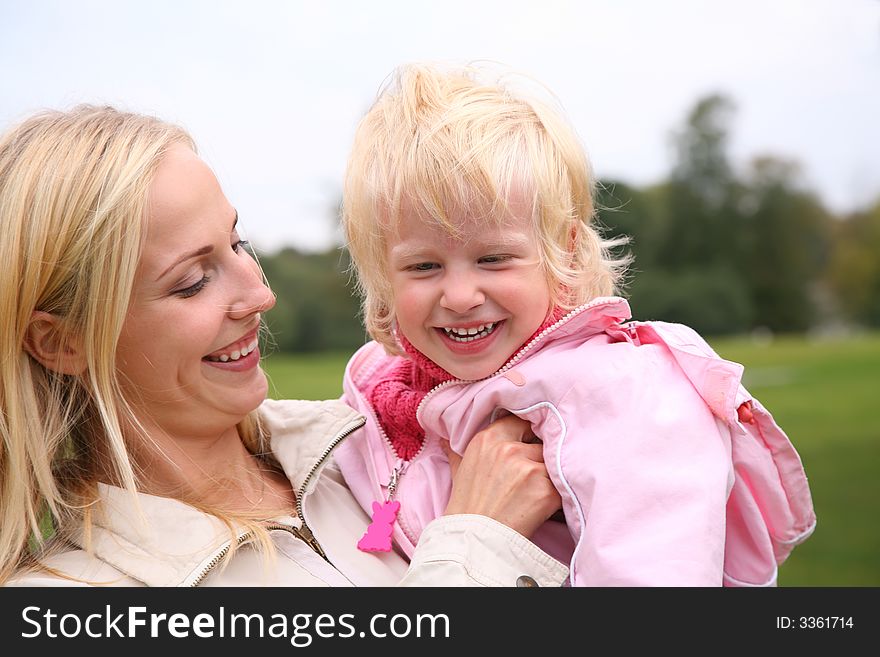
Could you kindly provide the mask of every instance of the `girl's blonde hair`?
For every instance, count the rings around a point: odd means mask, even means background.
[[[516,93],[498,78],[483,83],[487,71],[471,67],[448,70],[431,64],[411,64],[398,69],[357,128],[345,176],[342,210],[343,227],[356,274],[365,324],[369,334],[391,353],[401,353],[393,334],[394,302],[387,271],[386,240],[404,211],[458,236],[460,229],[449,215],[464,208],[468,217],[501,223],[509,215],[511,202],[526,200],[554,305],[571,310],[595,297],[612,294],[619,289],[629,258],[615,258],[610,251],[627,242],[625,238],[604,241],[594,223],[594,182],[586,154],[574,130],[550,104]]]
[[[134,493],[139,487],[138,466],[123,437],[123,427],[139,425],[122,392],[115,366],[116,345],[125,319],[145,233],[148,189],[163,155],[174,145],[182,144],[196,150],[191,138],[180,128],[148,116],[122,112],[109,107],[80,106],[68,112],[48,111],[33,116],[0,137],[0,305],[0,437],[0,584],[15,570],[34,561],[33,554],[42,543],[49,518],[58,531],[84,529],[86,537],[95,508],[98,482],[114,483]],[[75,339],[88,364],[84,375],[64,375],[41,366],[23,347],[33,311],[44,311],[62,319],[61,339]],[[255,418],[248,418],[241,428],[253,452],[260,449]]]

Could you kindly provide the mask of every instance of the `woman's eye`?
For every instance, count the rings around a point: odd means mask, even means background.
[[[250,253],[249,245],[249,241],[245,240],[239,240],[232,245],[233,252],[240,253],[243,251]]]
[[[196,283],[186,288],[180,290],[176,290],[174,294],[183,298],[188,298],[193,296],[203,289],[210,279],[210,277],[206,274]]]

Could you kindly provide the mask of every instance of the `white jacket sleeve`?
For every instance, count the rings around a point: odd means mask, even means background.
[[[407,572],[400,584],[402,586],[533,586],[554,587],[561,586],[568,576],[567,567],[547,554],[515,530],[484,516],[463,514],[440,517],[428,524],[421,535]]]

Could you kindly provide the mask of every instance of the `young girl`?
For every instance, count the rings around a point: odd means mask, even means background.
[[[622,242],[603,242],[593,225],[593,183],[584,150],[561,114],[498,83],[481,83],[478,72],[417,65],[402,68],[359,125],[346,175],[343,221],[362,294],[365,323],[373,339],[352,357],[345,372],[344,399],[368,417],[368,430],[341,446],[336,458],[361,505],[375,516],[359,548],[411,552],[425,526],[448,507],[451,475],[443,439],[460,455],[473,435],[500,414],[512,413],[528,420],[541,443],[547,470],[562,499],[562,510],[536,532],[534,541],[570,566],[570,585],[774,585],[779,563],[813,530],[815,519],[806,478],[796,451],[762,406],[740,384],[742,366],[721,359],[694,331],[682,325],[631,321],[627,301],[613,295],[627,262],[611,258],[610,250]]]

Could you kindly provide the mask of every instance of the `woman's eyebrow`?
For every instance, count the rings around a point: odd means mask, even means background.
[[[214,245],[207,245],[183,255],[174,262],[159,275],[156,280],[159,281],[167,274],[176,267],[187,260],[197,257],[209,254],[214,250]]]
[[[184,254],[163,271],[155,280],[159,281],[167,274],[181,263],[193,258],[203,256],[211,253],[214,249],[214,245],[206,245],[185,254]],[[235,210],[235,215],[230,232],[235,231],[239,218],[237,210]]]

